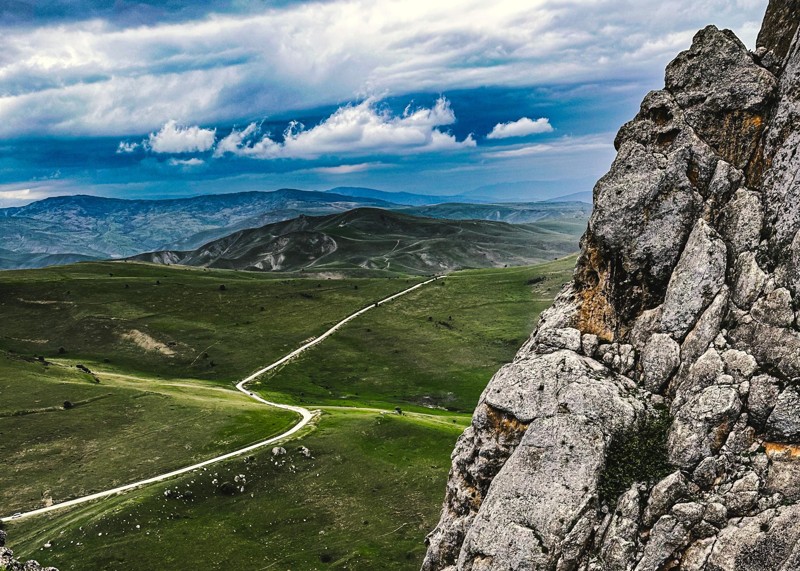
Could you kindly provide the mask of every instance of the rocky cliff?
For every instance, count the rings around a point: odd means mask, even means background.
[[[619,155],[594,190],[595,205],[574,276],[515,359],[496,374],[482,395],[471,425],[457,442],[440,523],[429,536],[423,571],[635,570],[788,571],[800,569],[800,157],[800,39],[800,0],[770,1],[755,53],[748,51],[732,32],[710,26],[696,34],[692,46],[667,66],[664,89],[647,95],[637,116],[620,130],[615,143]]]

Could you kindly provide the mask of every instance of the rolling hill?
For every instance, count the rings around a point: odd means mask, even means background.
[[[259,271],[342,270],[372,270],[404,273],[425,274],[461,269],[526,265],[562,256],[577,250],[579,234],[560,232],[554,229],[532,225],[515,225],[499,222],[476,220],[457,221],[418,217],[374,208],[360,208],[345,213],[320,217],[302,216],[295,219],[237,232],[193,250],[185,251],[165,250],[134,256],[133,260],[157,263]]]
[[[155,249],[176,248],[191,249],[240,229],[293,218],[301,214],[327,214],[349,210],[361,206],[392,206],[387,202],[375,199],[351,197],[330,193],[284,189],[271,192],[249,192],[213,195],[167,200],[124,200],[82,195],[49,198],[20,207],[0,209],[0,241],[5,249],[18,253],[55,254],[73,253],[98,258],[124,257]]]

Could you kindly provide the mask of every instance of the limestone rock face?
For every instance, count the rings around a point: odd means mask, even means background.
[[[565,287],[513,362],[498,371],[482,395],[471,425],[457,442],[440,523],[430,534],[423,571],[756,571],[800,570],[800,175],[800,0],[770,1],[756,50],[752,53],[729,31],[707,26],[667,68],[665,89],[647,94],[638,114],[616,136],[617,159],[594,189],[595,205],[572,282]]]

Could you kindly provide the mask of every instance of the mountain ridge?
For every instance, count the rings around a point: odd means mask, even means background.
[[[574,249],[577,237],[531,226],[479,220],[450,220],[418,217],[399,212],[374,208],[361,208],[323,216],[300,216],[293,219],[239,231],[190,251],[157,251],[134,256],[129,260],[138,261],[258,271],[349,270],[369,270],[421,274],[436,273],[471,267],[495,267],[507,265],[524,265],[570,254]]]

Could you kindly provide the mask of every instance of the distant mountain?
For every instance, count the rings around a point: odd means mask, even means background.
[[[328,192],[314,192],[288,189],[271,192],[249,192],[213,195],[171,200],[124,200],[81,195],[49,198],[20,207],[0,209],[0,243],[7,250],[19,253],[74,253],[94,257],[108,258],[129,256],[150,250],[172,248],[190,249],[239,229],[260,226],[266,223],[294,218],[301,214],[315,215],[346,211],[361,206],[390,207],[394,205],[379,199],[351,197]]]
[[[513,225],[501,222],[472,220],[460,221],[425,218],[373,208],[360,208],[344,213],[319,217],[301,216],[295,219],[238,232],[190,251],[158,251],[130,258],[139,261],[232,269],[273,271],[326,270],[349,270],[362,269],[423,274],[468,268],[532,264],[577,251],[578,241],[575,235],[529,225]]]
[[[515,182],[503,182],[482,186],[465,192],[459,195],[456,200],[460,202],[475,202],[498,203],[511,202],[515,203],[526,202],[536,202],[550,199],[563,195],[564,191],[562,181],[517,181]]]
[[[27,269],[38,268],[47,266],[69,264],[84,261],[89,261],[98,259],[93,257],[76,254],[56,254],[34,253],[19,253],[3,249],[0,249],[0,270],[13,269]]]
[[[430,205],[456,201],[458,197],[454,196],[436,195],[425,195],[406,192],[392,192],[360,187],[338,187],[330,190],[328,192],[346,196],[384,200],[395,204],[413,206]]]
[[[585,228],[592,208],[591,204],[576,201],[570,202],[549,202],[488,204],[450,203],[402,208],[398,211],[411,215],[456,220],[464,220],[469,219],[498,221],[516,224],[527,224],[545,221],[557,221],[569,226],[576,223],[581,227],[576,231],[579,236]]]
[[[540,229],[575,237],[583,233],[591,206],[579,202],[561,203],[554,202],[489,204],[475,203],[431,203],[451,197],[385,192],[376,189],[343,188],[323,192],[286,189],[269,192],[247,192],[165,200],[126,200],[80,195],[49,198],[20,207],[0,209],[0,243],[6,252],[0,259],[0,269],[37,267],[86,259],[102,259],[127,257],[150,251],[190,251],[204,244],[247,228],[258,228],[271,223],[294,219],[301,215],[318,216],[339,213],[362,207],[375,207],[400,211],[410,215],[453,220],[475,219],[540,225]]]
[[[593,191],[584,191],[570,194],[553,198],[543,201],[551,203],[554,202],[581,202],[592,206],[593,200]]]

